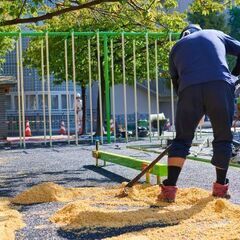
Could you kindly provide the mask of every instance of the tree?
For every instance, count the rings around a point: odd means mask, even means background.
[[[42,26],[38,26],[34,27],[35,30],[62,31],[67,31],[72,30],[82,32],[99,30],[100,31],[160,31],[168,33],[171,31],[176,31],[186,25],[184,20],[186,15],[171,10],[177,5],[175,0],[155,1],[150,2],[142,0],[143,1],[136,1],[133,5],[117,3],[112,5],[108,4],[103,4],[99,7],[92,9],[85,9],[80,12],[65,14],[48,21]],[[64,58],[63,43],[64,39],[59,37],[55,37],[49,39],[50,51],[50,61],[51,71],[54,75],[57,82],[61,82],[65,80],[64,65]],[[84,89],[88,84],[88,51],[86,38],[79,37],[75,39],[78,44],[76,46],[76,80]],[[136,38],[137,59],[136,63],[138,74],[138,80],[146,80],[146,45],[142,38]],[[159,51],[158,60],[162,76],[168,77],[168,55],[171,44],[166,33],[166,37],[158,40]],[[118,83],[122,82],[122,47],[120,38],[114,38],[115,81]],[[30,42],[26,55],[28,64],[33,67],[40,68],[40,63],[39,54],[40,50],[39,37]],[[126,80],[128,84],[133,84],[132,44],[132,40],[126,36],[125,53],[126,51]],[[92,50],[92,78],[98,80],[96,37],[92,37]],[[105,85],[103,70],[103,52],[101,52],[101,69],[103,105],[103,117],[105,114]],[[154,39],[149,39],[149,52],[150,56],[154,56]],[[155,79],[155,73],[154,62],[150,62],[150,78]],[[71,56],[69,56],[69,69],[72,68]],[[98,125],[98,134],[100,134],[100,129]],[[71,49],[70,42],[69,44],[69,52]],[[72,78],[70,71],[69,79]],[[101,38],[101,46],[103,43]]]
[[[199,0],[195,0],[191,6],[188,15],[188,20],[193,23],[198,23],[201,27],[205,28],[214,29],[220,30],[226,33],[239,40],[240,40],[240,10],[237,6],[232,8],[232,1],[225,1],[225,4],[222,4],[223,1],[217,0],[213,1],[205,0],[203,1]],[[229,65],[230,71],[234,67],[236,59],[232,56],[227,56],[227,60]],[[240,0],[235,0],[235,5],[240,5]],[[202,3],[204,7],[205,5],[206,11],[202,7]]]
[[[94,0],[90,1],[84,0],[36,0],[29,1],[25,0],[18,1],[2,0],[0,3],[0,32],[4,32],[20,30],[15,24],[28,23],[34,23],[45,20],[70,12],[78,11],[82,9],[93,9],[97,6],[103,3],[108,3],[123,2],[116,0]],[[9,37],[0,37],[0,64],[5,63],[5,56],[7,52],[13,50],[15,41]]]
[[[240,40],[240,9],[236,7],[232,9],[229,12],[230,17],[229,20],[229,25],[231,26],[230,33],[231,36],[239,40]]]
[[[28,0],[16,1],[2,0],[0,3],[0,26],[4,26],[20,24],[33,23],[46,20],[63,14],[88,8],[88,9],[92,9],[96,6],[103,3],[108,3],[121,2],[118,0],[94,0],[90,1],[82,0],[38,0],[26,1]]]
[[[14,49],[15,40],[13,38],[4,36],[1,36],[0,39],[0,71],[1,69],[2,71],[1,66],[5,61],[5,57],[7,53]],[[12,31],[16,30],[16,27],[12,26],[9,26],[5,27],[0,27],[0,32],[6,31]]]
[[[240,9],[236,7],[229,10],[229,21],[228,23],[230,28],[229,35],[240,41]],[[228,56],[228,58],[227,58],[230,69],[234,69],[232,68],[234,67],[236,62],[236,58],[232,56]]]
[[[190,22],[199,24],[202,28],[207,29],[216,29],[224,32],[227,34],[229,34],[234,37],[235,36],[237,32],[234,26],[238,26],[238,19],[234,17],[236,17],[238,8],[233,8],[236,10],[229,10],[228,8],[232,6],[228,4],[232,2],[231,1],[227,1],[223,5],[221,0],[210,1],[208,0],[201,1],[199,0],[195,0],[190,7],[188,14],[188,19]],[[229,65],[229,68],[232,69],[235,63],[235,57],[231,56],[227,56],[227,60]],[[202,7],[201,3],[203,4],[204,8]],[[229,16],[229,12],[230,14],[230,19]]]
[[[203,28],[206,29],[215,29],[220,30],[227,33],[229,32],[229,28],[227,20],[227,16],[225,12],[225,6],[223,5],[221,0],[209,1],[211,0],[195,0],[190,6],[189,10],[188,11],[188,19],[191,23],[198,24]]]

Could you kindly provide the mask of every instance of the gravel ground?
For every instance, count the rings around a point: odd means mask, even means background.
[[[30,187],[39,183],[51,181],[66,187],[104,186],[117,184],[135,177],[138,171],[108,163],[106,167],[102,168],[98,168],[94,166],[95,162],[91,155],[94,146],[82,146],[56,146],[52,149],[48,148],[40,148],[21,150],[4,150],[0,151],[0,196],[12,197]],[[48,203],[25,206],[19,206],[19,210],[23,214],[26,227],[16,233],[16,240],[23,239],[49,240],[56,239],[102,239],[124,232],[143,229],[148,226],[138,226],[129,228],[115,229],[103,229],[91,230],[81,229],[81,231],[72,232],[68,232],[61,230],[47,220],[55,211],[64,205],[63,203]],[[181,175],[178,183],[179,187],[199,187],[210,190],[215,177],[215,169],[209,164],[188,160]],[[120,149],[116,148],[115,144],[100,146],[100,149],[121,154],[123,154],[139,158],[152,160],[158,155],[151,153],[141,152],[134,150],[127,149],[124,143],[119,144]],[[240,168],[230,168],[229,172],[230,186],[232,196],[231,201],[240,205]],[[155,178],[152,177],[152,183],[155,183]],[[150,142],[137,142],[141,144]],[[136,143],[128,143],[130,145]]]

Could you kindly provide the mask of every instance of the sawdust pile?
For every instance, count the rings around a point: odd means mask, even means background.
[[[169,204],[157,201],[157,196],[159,193],[159,186],[137,185],[132,188],[127,197],[119,199],[115,196],[120,192],[120,188],[104,189],[97,191],[93,191],[84,197],[68,204],[53,215],[50,220],[64,228],[69,229],[89,227],[92,228],[96,227],[119,228],[129,226],[142,226],[142,230],[134,232],[130,229],[130,233],[111,238],[112,239],[140,239],[148,240],[151,239],[204,239],[212,240],[221,239],[240,239],[240,206],[233,204],[226,200],[213,198],[209,192],[201,189],[194,188],[184,189],[180,189],[175,203]],[[150,224],[155,227],[146,227]]]
[[[72,199],[77,197],[80,193],[78,189],[70,188],[65,188],[61,186],[51,182],[46,182],[48,183],[43,183],[35,186],[19,194],[12,199],[12,203],[19,204],[34,204],[39,203],[54,202],[58,201],[62,202],[69,201]]]
[[[21,215],[17,210],[11,208],[9,200],[6,198],[0,198],[0,239],[3,240],[11,240],[15,239],[15,231],[23,227],[24,225]]]
[[[94,229],[98,227],[107,229],[112,228],[129,228],[128,233],[107,239],[130,240],[181,239],[189,239],[219,240],[240,239],[240,206],[233,204],[226,200],[213,198],[210,192],[202,189],[193,188],[185,189],[179,189],[175,203],[171,204],[157,201],[157,197],[159,193],[159,186],[154,186],[145,184],[141,185],[137,185],[130,189],[127,197],[121,198],[115,197],[123,190],[124,185],[105,188],[101,187],[81,188],[65,188],[53,183],[44,183],[33,187],[15,197],[12,202],[20,204],[28,204],[57,201],[69,201],[69,203],[53,215],[50,220],[65,229]],[[6,227],[2,231],[2,226],[13,226],[13,230],[7,233],[14,237],[14,230],[20,228],[22,222],[15,223],[20,217],[19,212],[9,209],[15,213],[7,216],[15,216],[13,221],[0,225],[0,233],[6,234]],[[132,230],[135,225],[138,229],[137,233]],[[0,206],[0,215],[1,213],[1,204]]]
[[[52,202],[68,202],[74,199],[78,199],[78,198],[82,199],[87,198],[90,196],[93,197],[96,195],[106,194],[107,189],[105,188],[92,187],[78,188],[66,188],[52,182],[47,182],[32,187],[25,191],[19,194],[12,199],[11,202],[15,204],[20,204],[24,205],[29,204],[34,204]],[[111,191],[107,194],[111,197],[113,193]]]

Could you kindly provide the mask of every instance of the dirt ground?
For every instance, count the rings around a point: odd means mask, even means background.
[[[0,176],[0,196],[11,198],[10,210],[15,211],[22,221],[14,230],[20,229],[16,233],[16,239],[92,239],[227,239],[240,239],[240,227],[238,221],[240,217],[239,205],[240,201],[240,169],[231,167],[229,171],[230,187],[232,197],[230,201],[215,199],[210,195],[212,183],[215,179],[215,169],[209,164],[188,160],[180,177],[178,185],[180,189],[176,203],[172,204],[156,203],[156,197],[159,192],[155,177],[151,177],[152,186],[142,185],[134,189],[128,198],[119,199],[114,197],[121,187],[121,183],[133,178],[139,172],[113,164],[109,164],[105,167],[95,167],[91,152],[94,148],[93,146],[63,147],[59,146],[52,149],[33,149],[1,151]],[[126,144],[119,144],[118,148],[113,144],[100,147],[105,150],[144,159],[153,160],[156,154],[147,153],[126,149]]]

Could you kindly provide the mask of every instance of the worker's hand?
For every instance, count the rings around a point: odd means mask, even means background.
[[[231,74],[237,77],[239,77],[240,73],[240,56],[238,56],[235,66],[232,71]]]
[[[235,82],[235,86],[239,85],[240,83],[240,78],[238,76],[238,80]]]
[[[174,89],[177,96],[178,96],[178,92],[179,86],[178,85],[174,85]]]

